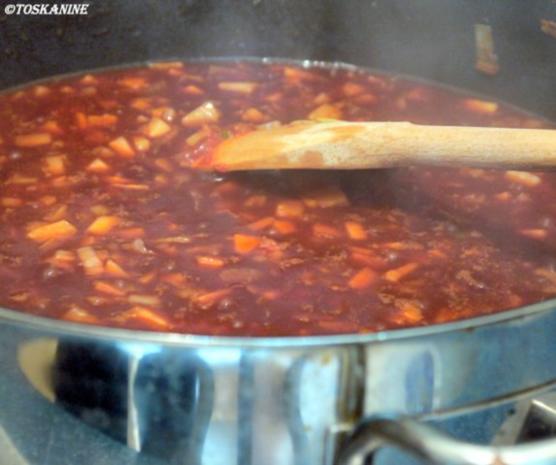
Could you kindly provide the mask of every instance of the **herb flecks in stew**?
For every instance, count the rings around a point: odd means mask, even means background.
[[[229,335],[298,335],[361,332],[431,324],[506,310],[556,295],[556,272],[549,265],[550,257],[507,249],[489,234],[501,228],[526,250],[527,241],[555,243],[552,206],[556,187],[554,174],[473,170],[423,169],[329,173],[306,172],[213,174],[191,170],[188,163],[230,135],[301,119],[406,120],[421,123],[520,126],[543,125],[539,121],[504,106],[416,82],[353,70],[256,63],[168,64],[57,79],[0,96],[0,304],[7,308],[81,323],[202,334]]]

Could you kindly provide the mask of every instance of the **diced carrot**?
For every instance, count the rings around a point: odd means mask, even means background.
[[[282,234],[290,234],[296,231],[296,227],[295,224],[289,221],[281,220],[276,220],[273,225],[275,230]]]
[[[147,307],[139,306],[135,306],[120,315],[117,319],[125,322],[131,320],[145,324],[148,327],[155,330],[167,330],[171,328],[170,322],[162,316]]]
[[[9,178],[5,181],[5,185],[6,184],[27,185],[36,184],[38,180],[36,177],[26,176],[19,173],[15,173]]]
[[[317,237],[330,239],[335,238],[341,237],[341,233],[335,228],[331,226],[320,223],[313,224],[313,235]]]
[[[225,261],[219,258],[210,256],[200,256],[196,258],[197,263],[201,266],[209,268],[221,268],[225,265]]]
[[[91,246],[81,247],[82,248],[77,249],[77,253],[80,260],[81,264],[85,270],[85,273],[89,275],[99,275],[104,272],[104,268],[103,264],[95,251]]]
[[[533,239],[540,240],[546,239],[548,235],[548,231],[546,229],[540,228],[532,228],[530,229],[522,229],[518,232],[522,235]]]
[[[118,175],[114,175],[107,178],[108,181],[112,184],[129,184],[133,182],[127,178]]]
[[[137,110],[145,110],[150,108],[151,104],[149,99],[147,98],[143,98],[139,97],[132,100],[130,104],[131,107]]]
[[[412,323],[416,323],[422,320],[423,316],[421,308],[413,302],[404,300],[397,305],[403,313],[403,317],[405,322]]]
[[[94,76],[90,74],[86,74],[80,81],[80,83],[87,85],[93,85],[98,83],[98,79]]]
[[[367,267],[360,270],[349,280],[348,284],[350,288],[355,289],[363,289],[368,287],[376,281],[377,275],[375,271]]]
[[[327,93],[323,92],[321,92],[313,99],[313,103],[316,105],[320,105],[331,102],[330,101],[330,97]]]
[[[88,125],[88,121],[87,117],[84,113],[80,112],[75,112],[75,116],[77,127],[81,129],[85,129]]]
[[[398,268],[390,270],[385,273],[384,278],[388,281],[393,282],[397,282],[404,277],[408,275],[418,268],[418,264],[414,262],[410,262]]]
[[[155,295],[149,295],[133,294],[128,297],[128,302],[133,304],[144,305],[150,307],[155,307],[160,305],[160,299]]]
[[[511,193],[507,191],[505,191],[495,195],[496,199],[497,199],[501,201],[507,201],[511,199]]]
[[[172,107],[164,106],[155,108],[151,111],[151,115],[154,117],[160,118],[164,121],[170,123],[175,118],[176,112]]]
[[[1,198],[0,199],[0,205],[7,208],[13,208],[21,206],[24,203],[22,199],[13,197],[3,197]]]
[[[136,239],[141,238],[145,236],[145,231],[143,228],[139,227],[134,227],[132,228],[127,228],[118,230],[115,234],[116,235],[123,238],[130,239]]]
[[[150,149],[151,143],[146,137],[139,136],[135,136],[133,139],[134,144],[136,149],[141,152],[144,152]]]
[[[117,287],[103,281],[96,281],[93,285],[94,289],[100,292],[113,296],[118,297],[122,297],[126,295],[125,291]]]
[[[169,182],[168,178],[166,175],[162,174],[156,174],[154,178],[154,181],[159,185],[167,185]]]
[[[266,195],[256,194],[258,195],[253,195],[244,200],[244,206],[246,207],[261,207],[265,205],[268,199]]]
[[[71,251],[61,250],[57,250],[54,254],[48,261],[55,267],[69,270],[73,268],[74,264],[76,258],[74,253]]]
[[[170,132],[172,128],[165,121],[157,117],[153,117],[147,124],[143,129],[146,136],[153,138],[157,138],[161,137]]]
[[[173,236],[161,238],[156,240],[157,243],[180,244],[189,244],[191,241],[191,237],[187,235],[182,235],[178,236]]]
[[[91,152],[94,156],[104,158],[111,158],[115,156],[115,155],[114,151],[107,147],[103,146],[99,146],[94,148]]]
[[[241,116],[242,121],[258,124],[258,123],[262,123],[266,118],[264,114],[259,110],[253,107],[251,107],[244,111]]]
[[[242,234],[234,234],[233,238],[234,242],[234,247],[237,253],[243,254],[248,253],[258,247],[261,241],[260,237]]]
[[[146,184],[117,184],[113,184],[113,188],[114,187],[126,190],[145,191],[150,190],[150,187]]]
[[[408,244],[402,241],[393,241],[391,242],[387,242],[382,244],[382,247],[392,250],[403,250],[408,249]]]
[[[118,263],[111,259],[108,259],[105,264],[105,270],[104,268],[105,273],[109,275],[114,277],[127,278],[129,277],[129,275]]]
[[[70,186],[72,182],[72,178],[67,177],[69,176],[61,175],[63,176],[59,176],[52,178],[51,182],[51,186],[53,187],[60,188],[64,188]]]
[[[118,121],[118,117],[116,115],[108,114],[101,115],[89,115],[87,118],[87,122],[89,126],[104,127],[108,127],[116,125]]]
[[[249,229],[253,230],[254,231],[258,231],[266,229],[270,227],[274,224],[274,220],[275,221],[273,217],[266,217],[251,223],[248,225]]]
[[[68,95],[73,94],[77,91],[72,87],[67,85],[60,87],[60,93]]]
[[[310,71],[301,69],[299,68],[286,66],[284,69],[284,77],[294,82],[303,80],[307,80],[311,81],[316,79],[316,75]]]
[[[150,272],[141,276],[138,280],[141,284],[147,284],[153,281],[156,276],[156,273],[154,272]]]
[[[255,90],[257,86],[257,82],[242,81],[244,82],[221,82],[218,84],[218,88],[224,91],[243,94],[251,94]]]
[[[274,92],[270,94],[269,94],[264,97],[264,100],[271,103],[276,103],[280,102],[283,98],[283,93],[281,92]]]
[[[49,156],[45,158],[45,164],[44,171],[48,174],[55,176],[60,176],[65,174],[65,156],[61,155],[55,156]]]
[[[304,206],[302,202],[293,200],[283,201],[278,203],[276,207],[276,216],[281,217],[299,217],[303,216],[304,210]]]
[[[35,97],[42,97],[50,94],[52,90],[48,87],[43,85],[36,85],[33,89],[33,93]]]
[[[343,191],[338,187],[332,187],[323,188],[304,195],[303,198],[303,202],[309,207],[314,208],[318,207],[323,208],[329,208],[339,206],[345,206],[349,204],[349,200]]]
[[[31,230],[27,235],[28,238],[38,242],[43,242],[54,239],[57,240],[67,239],[73,236],[77,233],[77,229],[72,224],[65,220],[62,220],[57,222],[37,227]]]
[[[349,97],[353,97],[364,92],[366,90],[364,86],[361,85],[353,82],[346,82],[342,87],[342,91],[345,96]]]
[[[246,287],[250,293],[259,295],[261,297],[256,301],[265,301],[276,300],[281,295],[279,291],[275,290],[270,290],[261,288],[257,286],[250,285]]]
[[[14,142],[16,146],[25,148],[29,148],[41,146],[50,144],[52,141],[52,137],[50,133],[47,132],[43,133],[36,133],[24,135],[19,135],[15,137]]]
[[[509,180],[516,183],[523,185],[527,187],[533,187],[539,185],[542,181],[540,177],[532,173],[524,171],[515,171],[511,170],[505,172],[505,177]]]
[[[51,120],[46,122],[40,127],[44,130],[52,134],[54,134],[58,135],[63,133],[62,129],[56,121]]]
[[[162,276],[161,280],[172,285],[176,287],[182,287],[187,281],[187,279],[183,274],[179,273],[170,273],[163,276]]]
[[[202,89],[197,86],[193,85],[187,85],[181,89],[181,93],[182,92],[188,95],[201,95],[205,92]]]
[[[356,240],[364,240],[367,238],[367,234],[365,230],[361,224],[357,222],[353,221],[346,221],[345,226],[348,235],[351,239]]]
[[[201,105],[190,112],[181,119],[181,125],[188,127],[199,127],[211,123],[215,123],[219,121],[221,114],[217,107],[211,101],[207,101]]]
[[[358,264],[367,265],[375,269],[383,269],[386,265],[385,260],[381,258],[376,255],[371,251],[363,248],[357,247],[350,247],[351,253],[351,260]]]
[[[55,253],[53,257],[54,260],[58,261],[71,262],[75,261],[76,255],[75,257],[75,252],[66,250],[60,249],[55,252]]]
[[[119,80],[118,83],[125,87],[126,87],[133,90],[138,90],[142,89],[147,86],[147,82],[144,78],[128,76]]]
[[[110,209],[104,205],[100,204],[96,204],[90,207],[90,211],[96,216],[102,216],[107,215],[110,211]]]
[[[99,322],[98,318],[94,315],[87,311],[76,306],[72,307],[60,317],[64,320],[87,324],[95,324]]]
[[[121,222],[120,218],[113,216],[100,216],[93,221],[87,229],[88,233],[96,235],[104,235],[111,231],[115,227]]]
[[[123,157],[130,158],[134,157],[135,153],[133,148],[125,137],[121,136],[108,143],[109,147],[113,150],[119,155]]]
[[[165,158],[159,158],[155,159],[154,163],[157,167],[166,172],[169,173],[173,171],[173,167],[171,163]]]
[[[488,101],[477,99],[464,99],[463,102],[463,106],[467,109],[473,112],[485,115],[491,115],[497,112],[498,108],[498,104],[495,102]]]
[[[443,260],[448,258],[448,256],[442,251],[438,249],[431,249],[427,252],[430,257],[437,258]]]
[[[108,172],[110,169],[109,165],[101,159],[97,158],[91,162],[87,167],[87,171],[100,174]]]
[[[231,289],[222,289],[198,295],[194,298],[194,302],[201,308],[206,309],[212,306],[218,301],[224,297],[225,297],[231,293]]]
[[[308,116],[308,119],[312,120],[333,119],[342,119],[342,112],[338,107],[331,104],[323,104],[311,111]]]

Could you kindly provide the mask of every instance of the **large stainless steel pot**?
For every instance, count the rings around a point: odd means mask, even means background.
[[[556,447],[552,441],[504,449],[527,435],[527,427],[541,425],[546,436],[551,433],[554,384],[556,380],[556,302],[548,302],[512,312],[441,326],[368,335],[309,338],[235,339],[168,335],[84,327],[0,310],[0,465],[127,465],[221,465],[283,465],[362,464],[371,453],[376,463],[409,464],[391,451],[376,455],[374,449],[392,441],[422,457],[442,463],[553,463]],[[243,55],[337,60],[421,76],[493,95],[555,119],[556,40],[539,31],[540,18],[556,19],[556,7],[551,0],[476,2],[465,0],[401,0],[347,1],[175,0],[164,2],[139,1],[91,2],[89,17],[0,16],[1,67],[0,88],[63,72],[172,56],[185,57]],[[474,71],[474,23],[491,24],[501,68],[499,75],[487,77]],[[468,442],[497,445],[496,450],[455,443],[432,432],[422,423],[431,424]]]
[[[471,449],[458,442],[447,446],[417,424],[392,419],[411,418],[448,424],[451,416],[465,422],[465,416],[482,412],[485,423],[467,431],[464,439],[513,443],[520,431],[501,428],[519,413],[515,405],[520,399],[546,396],[556,380],[556,303],[548,302],[515,311],[446,325],[366,335],[295,338],[225,338],[152,333],[88,327],[1,310],[2,382],[0,390],[0,437],[26,456],[54,455],[43,463],[62,465],[73,463],[89,464],[166,463],[185,465],[288,465],[363,464],[370,447],[379,447],[384,440],[399,444],[440,463],[484,464],[533,463],[528,459],[556,460],[556,442],[529,446],[525,452],[504,451],[501,460],[493,450]],[[116,446],[118,440],[142,454],[136,455]],[[89,425],[116,439],[100,438]],[[358,427],[355,437],[345,440]],[[1,462],[18,465],[24,461]]]

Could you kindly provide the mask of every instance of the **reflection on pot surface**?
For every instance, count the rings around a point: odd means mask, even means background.
[[[477,324],[472,330],[466,325],[443,331],[412,330],[381,335],[286,339],[225,339],[180,337],[102,329],[83,330],[73,324],[57,330],[54,324],[34,331],[7,324],[3,339],[3,363],[10,377],[0,396],[1,424],[21,449],[32,454],[42,445],[24,440],[32,430],[17,419],[21,406],[37,414],[46,410],[60,424],[74,425],[64,433],[76,446],[95,437],[95,444],[103,444],[93,432],[97,430],[140,455],[120,456],[118,463],[161,463],[210,465],[231,464],[332,464],[350,432],[365,418],[387,415],[407,415],[438,423],[462,425],[454,420],[481,414],[488,420],[473,428],[451,430],[462,439],[483,443],[500,434],[507,419],[516,416],[515,401],[550,389],[556,375],[552,355],[555,312],[531,309],[528,317],[514,311]],[[101,446],[95,453],[83,458],[82,463],[112,463]],[[501,442],[514,443],[520,435],[506,435]],[[518,416],[512,430],[527,422],[524,415]],[[72,416],[93,429],[73,424]],[[57,458],[70,461],[69,450]],[[24,375],[26,385],[17,379]]]

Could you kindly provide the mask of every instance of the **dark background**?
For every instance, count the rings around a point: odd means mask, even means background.
[[[556,39],[540,31],[540,18],[556,20],[556,2],[552,0],[141,0],[89,0],[88,16],[6,16],[3,10],[10,0],[0,0],[0,87],[6,87],[42,77],[70,71],[170,57],[239,56],[262,56],[341,61],[420,76],[470,89],[512,102],[556,120]],[[483,75],[474,69],[475,56],[474,23],[491,24],[501,71],[494,77]],[[13,0],[29,4],[28,0]]]

